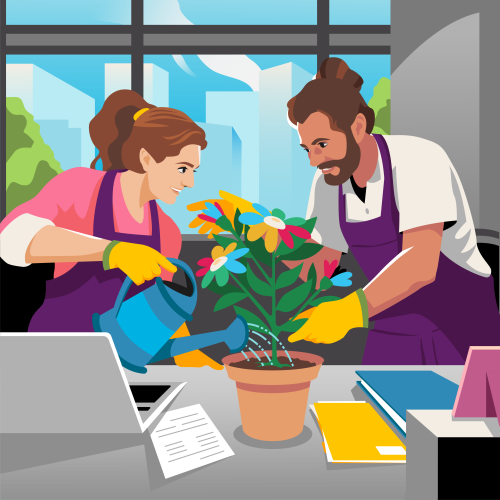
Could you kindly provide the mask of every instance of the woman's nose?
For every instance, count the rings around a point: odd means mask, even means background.
[[[181,184],[185,187],[192,188],[194,185],[194,174],[191,170],[191,172],[185,172],[187,173],[183,176]]]

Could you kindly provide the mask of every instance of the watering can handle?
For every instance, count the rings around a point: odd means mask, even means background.
[[[124,281],[117,296],[114,307],[115,317],[117,317],[122,304],[133,282],[127,275]],[[191,282],[196,291],[196,281],[193,273],[190,267],[182,261],[175,259],[168,259],[171,263],[185,272],[188,278]]]

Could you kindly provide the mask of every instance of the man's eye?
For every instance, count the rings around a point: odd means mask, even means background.
[[[304,151],[308,153],[309,153],[310,150],[306,148],[304,148]]]
[[[317,143],[319,144],[321,148],[324,148],[329,144],[325,142],[319,142],[321,143]]]

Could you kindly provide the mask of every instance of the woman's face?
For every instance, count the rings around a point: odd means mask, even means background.
[[[168,204],[174,204],[178,196],[182,196],[182,192],[184,188],[190,188],[194,186],[194,176],[195,170],[200,166],[200,146],[193,144],[183,147],[178,156],[168,157],[158,164],[150,154],[143,148],[140,152],[140,157],[141,163],[148,176],[148,180],[149,188],[154,197]]]

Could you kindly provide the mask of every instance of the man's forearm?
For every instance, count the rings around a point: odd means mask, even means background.
[[[39,230],[31,241],[26,251],[26,263],[63,262],[102,261],[104,250],[111,241],[77,233],[61,228],[54,226],[46,226]]]

